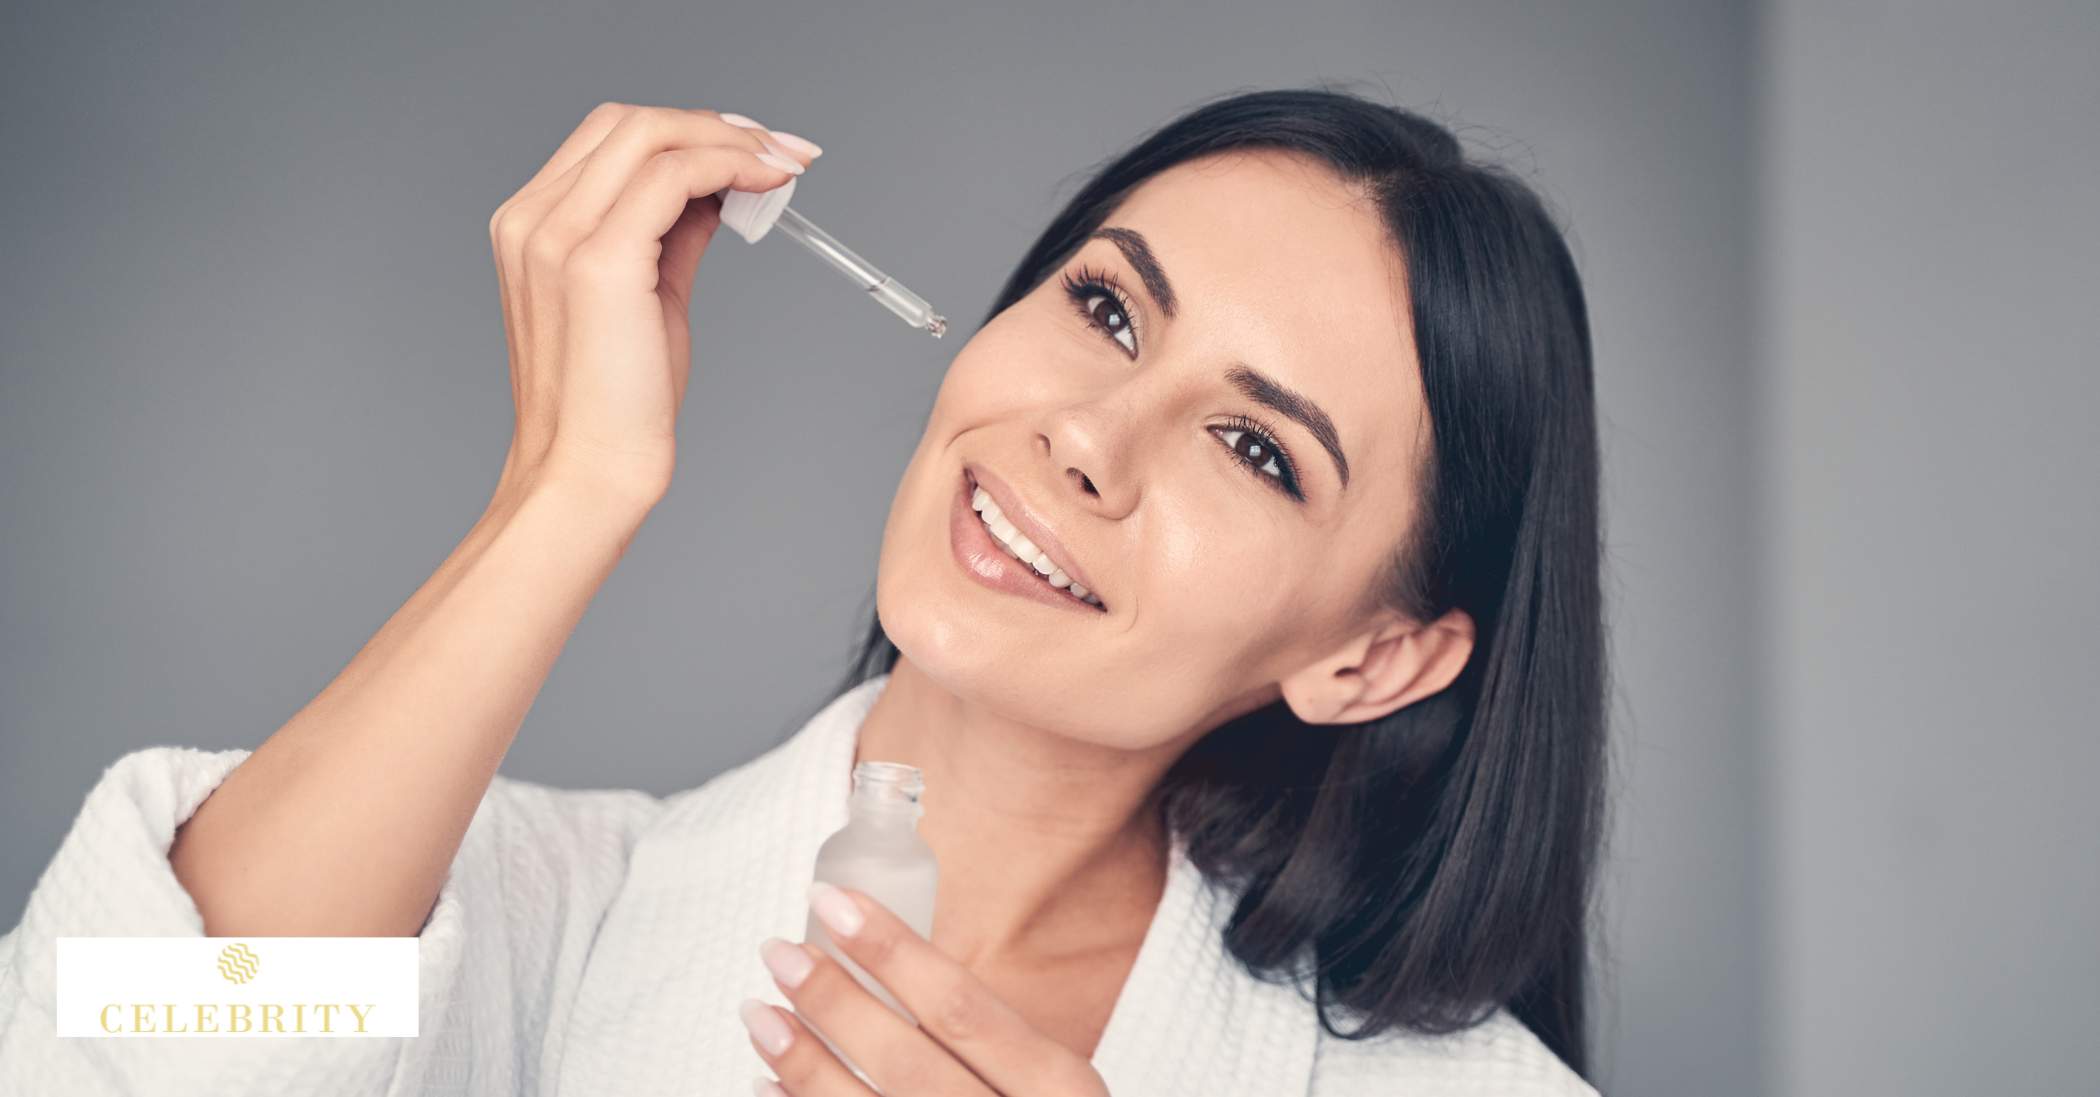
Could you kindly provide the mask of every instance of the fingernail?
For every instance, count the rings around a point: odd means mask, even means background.
[[[820,880],[812,883],[809,894],[812,908],[826,927],[837,937],[851,937],[861,929],[864,921],[862,914],[851,898],[834,886]]]
[[[766,1004],[755,998],[747,998],[741,1003],[739,1011],[741,1019],[754,1039],[770,1054],[777,1057],[786,1051],[793,1039],[792,1034],[782,1019]]]
[[[756,155],[761,161],[797,176],[805,171],[803,165],[785,156],[770,152],[761,152]]]
[[[784,131],[768,130],[773,138],[795,150],[813,158],[822,154],[822,148],[814,143],[798,135]]]
[[[813,962],[807,952],[790,942],[777,938],[769,938],[760,945],[761,956],[768,969],[785,986],[791,988],[798,986],[813,968]]]
[[[765,129],[762,125],[749,117],[729,112],[718,112],[718,117],[722,120],[731,124],[751,128]]]
[[[760,1076],[753,1079],[753,1089],[754,1097],[788,1097],[784,1089],[770,1079]]]

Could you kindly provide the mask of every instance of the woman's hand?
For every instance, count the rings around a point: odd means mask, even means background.
[[[1037,1030],[970,973],[876,901],[857,890],[813,888],[814,907],[840,948],[920,1020],[916,1028],[873,995],[845,968],[815,946],[772,939],[760,950],[796,1014],[751,1000],[745,1014],[763,1026],[767,1017],[791,1035],[786,1049],[777,1054],[754,1031],[752,1041],[793,1097],[872,1097],[871,1091],[795,1015],[805,1015],[890,1097],[1109,1097],[1105,1083],[1089,1062]],[[853,914],[858,913],[858,928],[847,932]],[[798,967],[807,970],[790,985]]]
[[[674,459],[674,425],[689,375],[688,300],[698,261],[719,223],[721,188],[765,192],[800,172],[815,147],[791,135],[776,136],[737,115],[607,102],[591,111],[532,179],[494,211],[489,224],[504,313],[517,424],[498,494],[558,471],[652,506],[669,485]]]

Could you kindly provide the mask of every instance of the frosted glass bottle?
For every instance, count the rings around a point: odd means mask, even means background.
[[[848,823],[822,843],[815,862],[814,879],[865,893],[906,922],[921,936],[931,941],[938,872],[932,850],[917,833],[924,779],[919,768],[899,763],[863,761],[853,768]],[[812,912],[807,923],[805,940],[832,956],[874,996],[915,1026],[918,1020],[874,978],[847,956]],[[820,1029],[819,1039],[871,1089],[877,1087]]]

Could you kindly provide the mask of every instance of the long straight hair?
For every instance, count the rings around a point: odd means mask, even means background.
[[[1280,700],[1213,728],[1164,775],[1153,801],[1203,874],[1239,892],[1224,944],[1250,974],[1273,981],[1297,981],[1309,946],[1320,1024],[1336,1038],[1366,1039],[1398,1027],[1432,1035],[1469,1028],[1504,1006],[1578,1074],[1589,1073],[1585,993],[1593,885],[1604,825],[1607,669],[1600,575],[1599,463],[1586,299],[1564,236],[1538,195],[1501,167],[1467,161],[1454,134],[1426,118],[1327,86],[1242,93],[1204,103],[1150,134],[1094,175],[1051,222],[1015,268],[984,322],[1026,296],[1064,264],[1138,183],[1180,162],[1228,150],[1279,149],[1314,156],[1374,197],[1391,244],[1405,261],[1413,329],[1435,444],[1420,471],[1419,521],[1366,587],[1365,607],[1388,606],[1426,623],[1455,606],[1475,620],[1475,650],[1448,688],[1380,719],[1352,725],[1306,725]],[[894,668],[899,652],[874,612],[836,696]],[[1337,1013],[1359,1022],[1347,1033],[1333,1023]]]

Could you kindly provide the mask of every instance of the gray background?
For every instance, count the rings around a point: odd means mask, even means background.
[[[2096,390],[2090,295],[2100,284],[2093,191],[2100,9],[2089,3],[1954,5],[1614,1],[1532,5],[966,5],[448,5],[442,13],[348,5],[10,5],[0,39],[5,194],[0,212],[0,925],[9,925],[93,780],[120,753],[148,744],[254,747],[326,683],[457,543],[489,497],[512,414],[486,218],[601,98],[736,110],[825,145],[795,205],[923,293],[961,327],[943,344],[913,334],[787,243],[718,237],[699,274],[695,374],[674,489],[592,605],[529,716],[503,772],[572,787],[688,788],[778,739],[834,682],[867,608],[884,514],[943,369],[1033,235],[1090,168],[1199,98],[1336,77],[1438,118],[1533,180],[1566,215],[1591,300],[1604,431],[1618,771],[1598,1012],[1603,1088],[1616,1095],[2089,1091],[2084,1029],[2100,974],[2093,813],[2079,795],[2096,767]]]

